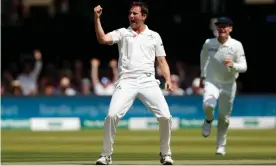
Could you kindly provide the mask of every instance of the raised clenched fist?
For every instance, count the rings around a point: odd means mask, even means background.
[[[95,7],[94,10],[94,16],[98,18],[101,16],[103,8],[102,10],[102,7],[99,5]]]

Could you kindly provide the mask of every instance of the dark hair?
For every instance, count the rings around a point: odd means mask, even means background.
[[[132,2],[131,7],[138,6],[142,9],[141,10],[142,15],[144,15],[148,16],[149,12],[148,6],[143,2],[139,1],[134,1],[136,2]]]

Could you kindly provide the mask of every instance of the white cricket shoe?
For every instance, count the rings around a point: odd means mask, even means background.
[[[173,161],[171,157],[171,155],[164,155],[160,153],[160,163],[163,165],[173,165]]]
[[[112,164],[112,160],[111,156],[100,156],[98,160],[96,161],[96,165],[108,165]]]
[[[224,146],[220,146],[217,148],[216,155],[220,155],[223,156],[227,153],[225,151],[225,147]]]
[[[202,126],[202,134],[204,137],[208,137],[210,135],[211,131],[212,123],[207,123],[207,122],[205,119],[204,122]]]

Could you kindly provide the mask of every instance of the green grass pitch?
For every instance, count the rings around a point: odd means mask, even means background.
[[[103,130],[60,131],[54,132],[37,132],[27,131],[1,130],[1,153],[2,163],[21,162],[54,162],[58,163],[63,162],[77,163],[80,162],[93,164],[100,154],[101,150],[103,135]],[[276,164],[276,130],[230,130],[228,136],[227,156],[215,156],[215,148],[216,130],[213,130],[211,136],[207,138],[202,138],[200,129],[181,129],[172,131],[171,147],[175,163],[185,164],[185,161],[191,164],[233,164],[236,160],[236,164]],[[140,161],[149,164],[159,164],[159,132],[155,130],[143,131],[131,131],[124,129],[118,129],[115,141],[113,159],[114,163],[130,163],[135,161],[136,165]]]

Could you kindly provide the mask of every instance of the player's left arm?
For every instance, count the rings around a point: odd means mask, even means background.
[[[233,67],[237,72],[242,73],[246,72],[247,70],[247,63],[243,47],[244,46],[240,43],[238,43],[237,48],[236,54],[236,58],[233,63]]]
[[[157,60],[161,70],[161,72],[166,81],[165,85],[165,89],[168,91],[173,91],[171,80],[171,78],[170,69],[166,59],[166,55],[162,40],[159,34],[157,32],[156,36],[157,38],[156,42],[155,55],[157,58]]]
[[[163,76],[166,80],[166,81],[170,81],[170,71],[166,58],[166,54],[163,44],[162,40],[159,34],[157,32],[156,34],[156,43],[155,54]]]
[[[171,80],[170,75],[170,71],[169,66],[165,57],[166,56],[157,56],[157,61],[158,61],[163,77],[167,80],[165,81],[169,81]]]

